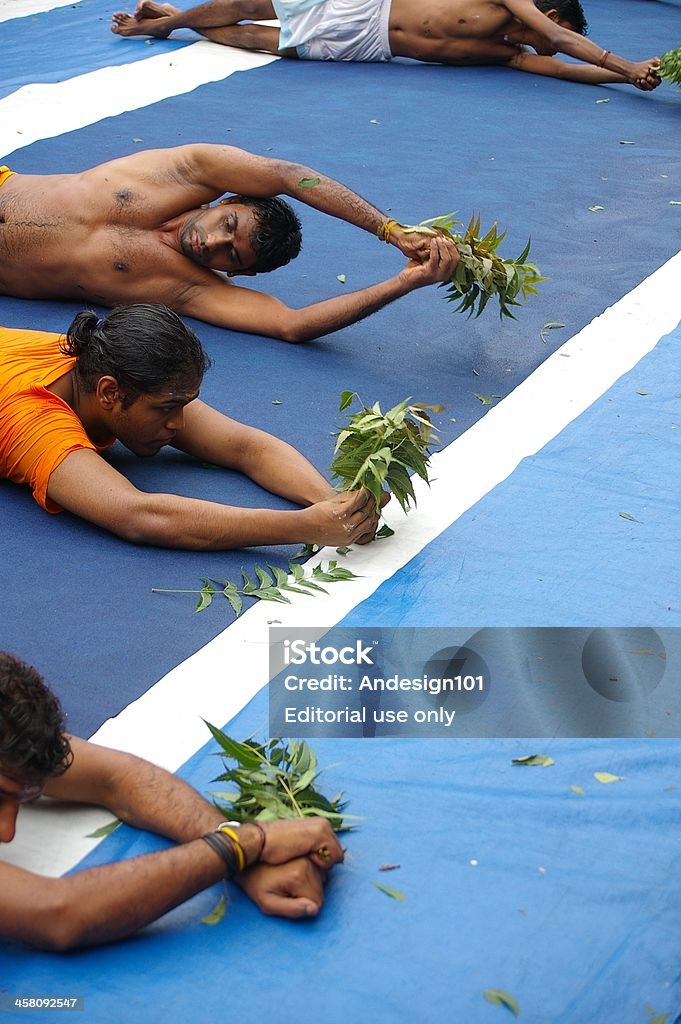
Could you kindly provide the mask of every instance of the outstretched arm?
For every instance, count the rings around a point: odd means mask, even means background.
[[[555,50],[564,53],[608,71],[622,75],[625,80],[643,91],[649,91],[660,85],[660,79],[650,71],[650,67],[656,62],[658,58],[636,63],[624,59],[575,32],[561,26],[535,7],[533,0],[504,0],[505,6],[518,20],[529,28],[541,34]]]
[[[100,456],[90,449],[81,449],[69,454],[52,473],[48,485],[48,496],[59,506],[134,543],[193,550],[221,550],[258,545],[309,543],[334,546],[368,542],[373,538],[378,522],[372,498],[362,490],[314,500],[312,496],[305,499],[314,503],[297,511],[243,508],[169,494],[148,493],[137,489]],[[257,473],[262,473],[263,457],[259,456]]]
[[[195,144],[175,150],[184,159],[187,177],[205,189],[208,196],[214,198],[228,192],[257,197],[288,196],[324,213],[345,221],[376,235],[382,234],[387,222],[394,223],[376,207],[341,183],[305,165],[289,161],[262,157],[233,147],[205,144]],[[418,256],[423,258],[430,254],[429,236],[408,235],[403,237],[398,232],[389,237],[389,241],[410,257]]]
[[[514,56],[511,60],[507,62],[508,66],[527,72],[586,84],[628,84],[628,79],[623,75],[588,64],[574,64],[563,61],[556,58],[523,51]]]
[[[410,246],[415,238],[422,239],[428,245],[429,255],[425,261],[411,260],[400,273],[385,281],[354,292],[346,293],[300,309],[293,309],[271,296],[225,282],[214,273],[203,272],[200,278],[175,297],[174,308],[179,312],[233,330],[255,333],[292,342],[308,341],[330,334],[365,318],[397,299],[420,287],[449,280],[453,274],[458,260],[458,252],[451,241],[431,235],[406,234]]]
[[[101,803],[128,823],[182,842],[182,846],[57,879],[45,878],[9,865],[0,864],[0,935],[55,951],[122,938],[148,923],[225,876],[225,862],[199,837],[215,828],[223,818],[215,808],[179,779],[146,761],[73,738],[74,763],[62,777],[47,783],[45,794],[63,800]],[[327,868],[343,859],[342,851],[326,820],[311,819],[266,823],[262,863],[253,878],[243,875],[243,887],[265,912],[294,917],[315,914],[323,902],[319,868]],[[238,837],[250,864],[258,857],[260,834],[251,824],[239,827]],[[315,863],[301,867],[297,859],[310,856]],[[322,847],[327,852],[322,856],[316,854]]]

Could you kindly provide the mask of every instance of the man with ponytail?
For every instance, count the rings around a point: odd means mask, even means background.
[[[297,342],[315,339],[357,322],[417,288],[449,280],[459,258],[453,242],[425,233],[409,231],[345,186],[302,164],[258,156],[226,145],[193,144],[175,148],[138,152],[76,174],[33,175],[0,166],[0,293],[20,297],[88,300],[109,307],[143,301],[162,302],[176,311],[225,328]],[[300,222],[291,207],[278,196],[283,194],[354,225],[398,248],[408,261],[396,275],[373,285],[295,310],[263,292],[233,285],[229,279],[236,275],[252,276],[282,267],[299,254],[301,242]]]
[[[373,539],[378,521],[372,497],[364,490],[339,495],[298,450],[267,433],[227,417],[199,400],[199,390],[209,361],[196,335],[173,311],[161,305],[139,304],[115,309],[103,321],[87,310],[78,314],[64,337],[41,332],[0,328],[0,476],[31,487],[35,500],[49,512],[69,511],[132,542],[177,548],[217,550],[256,545],[312,543],[326,545],[365,543]],[[200,499],[140,491],[101,456],[117,439],[139,457],[150,457],[167,444],[204,461],[244,473],[268,491],[302,507],[290,510],[240,508]]]

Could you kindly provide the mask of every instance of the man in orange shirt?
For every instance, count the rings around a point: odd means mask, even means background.
[[[167,306],[139,304],[114,310],[101,322],[93,312],[78,313],[66,336],[0,328],[0,476],[29,485],[38,503],[52,513],[65,509],[132,542],[179,548],[216,550],[266,544],[309,543],[325,545],[363,544],[373,539],[378,521],[372,497],[364,490],[338,494],[299,451],[273,436],[229,418],[199,400],[199,389],[209,362],[196,335]],[[138,456],[149,457],[168,444],[203,461],[240,471],[268,490],[302,507],[291,511],[241,508],[198,499],[139,491],[100,455],[117,439]]]

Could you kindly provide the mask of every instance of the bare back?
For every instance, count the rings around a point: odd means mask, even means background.
[[[518,47],[505,43],[504,36],[505,32],[519,24],[503,3],[495,0],[392,0],[389,25],[390,44],[393,55],[407,57],[424,61],[444,63],[475,63],[479,56],[495,59],[495,49],[499,61],[510,58],[518,51]]]
[[[172,302],[182,284],[193,284],[208,274],[163,241],[163,227],[169,219],[216,198],[215,192],[188,182],[183,172],[182,157],[159,149],[125,157],[76,174],[50,175],[12,175],[0,188],[0,293],[25,298],[72,298],[99,302],[104,305],[150,300]]]

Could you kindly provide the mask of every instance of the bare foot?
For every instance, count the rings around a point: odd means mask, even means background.
[[[111,31],[122,36],[127,36],[147,35],[159,38],[166,38],[172,30],[164,27],[165,16],[157,16],[139,19],[135,16],[118,12],[112,15]]]
[[[138,20],[149,18],[159,18],[179,13],[179,9],[168,3],[157,3],[152,0],[139,0],[134,13],[135,18]]]

